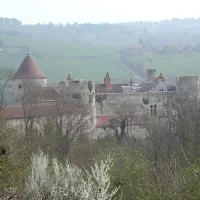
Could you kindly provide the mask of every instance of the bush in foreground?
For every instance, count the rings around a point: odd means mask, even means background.
[[[109,156],[103,161],[94,164],[90,171],[82,170],[76,166],[72,165],[67,162],[64,166],[62,165],[54,158],[51,164],[48,156],[41,152],[40,153],[32,157],[31,173],[27,183],[27,190],[29,195],[32,196],[32,199],[60,199],[75,200],[73,199],[96,200],[113,200],[118,191],[118,187],[110,191],[111,178],[109,172],[112,166],[112,158]]]

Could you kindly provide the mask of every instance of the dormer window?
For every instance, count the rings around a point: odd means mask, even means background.
[[[18,88],[21,89],[22,87],[21,83],[20,85],[19,83]]]

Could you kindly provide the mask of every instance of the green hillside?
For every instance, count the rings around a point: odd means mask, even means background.
[[[179,53],[181,54],[164,54],[166,55],[154,54],[152,58],[153,60],[152,65],[149,60],[147,61],[146,57],[142,55],[140,56],[134,56],[131,58],[133,63],[140,63],[140,62],[144,63],[145,70],[146,69],[151,68],[155,68],[157,72],[157,74],[161,72],[165,74],[164,75],[172,77],[173,76],[193,76],[200,75],[200,54],[196,53],[190,54]]]
[[[157,69],[158,72],[162,72],[166,75],[171,76],[193,76],[200,75],[200,54],[185,55],[183,54],[177,54],[175,55],[155,55],[154,58],[152,66],[153,68]]]
[[[36,61],[44,72],[48,77],[48,83],[56,83],[61,80],[65,80],[69,72],[74,78],[91,79],[97,81],[102,81],[106,72],[109,70],[112,81],[116,82],[119,81],[128,81],[129,79],[137,74],[122,63],[119,56],[117,53],[123,47],[112,45],[99,45],[75,43],[68,43],[44,40],[6,35],[0,34],[0,39],[6,47],[7,51],[5,52],[0,52],[0,66],[17,69],[24,58],[29,47]],[[198,54],[187,55],[181,54],[174,55],[153,55],[153,65],[145,63],[145,68],[155,68],[158,73],[162,72],[167,76],[200,75],[200,55]],[[132,57],[136,60],[141,59],[141,57]],[[84,58],[69,58],[71,57],[86,57]]]
[[[111,75],[112,80],[116,81],[130,78],[130,72],[126,66],[122,64],[119,57],[116,53],[120,51],[120,46],[114,46],[86,44],[74,44],[64,43],[52,41],[47,41],[38,39],[34,39],[19,37],[10,36],[4,35],[0,35],[0,39],[4,44],[5,46],[9,47],[7,52],[0,52],[0,66],[14,68],[12,69],[17,69],[22,61],[27,52],[27,48],[19,48],[22,47],[29,47],[31,52],[36,55],[41,55],[39,56],[34,56],[35,60],[48,77],[48,81],[51,83],[55,83],[66,78],[69,73],[75,78],[92,79],[98,81],[102,81],[106,72],[109,71]],[[100,58],[62,58],[65,57],[70,57],[96,56]]]

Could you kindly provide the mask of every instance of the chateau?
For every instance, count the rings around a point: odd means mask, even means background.
[[[102,84],[95,84],[94,81],[82,80],[73,80],[70,74],[68,76],[65,81],[60,81],[57,86],[48,86],[47,77],[41,70],[34,60],[32,56],[28,53],[13,77],[13,90],[15,94],[14,96],[17,100],[18,95],[23,95],[26,89],[27,82],[39,86],[40,90],[38,99],[37,100],[37,112],[35,107],[30,114],[30,105],[27,105],[30,118],[36,119],[34,125],[39,133],[42,128],[44,120],[45,119],[52,116],[59,116],[58,108],[57,110],[56,107],[58,100],[63,96],[69,100],[78,99],[80,100],[81,104],[87,110],[84,118],[87,123],[87,131],[94,140],[99,137],[103,137],[109,132],[110,120],[111,119],[116,116],[116,107],[120,104],[127,104],[135,108],[135,111],[133,121],[133,129],[136,130],[137,134],[142,137],[145,132],[145,128],[144,125],[148,122],[147,118],[161,116],[165,116],[167,110],[169,106],[169,99],[175,98],[178,95],[187,98],[189,94],[188,91],[190,91],[194,84],[200,86],[200,77],[195,76],[189,77],[177,77],[176,83],[176,87],[172,85],[168,82],[168,78],[161,73],[156,77],[156,69],[147,69],[147,81],[144,83],[136,84],[132,78],[129,83],[113,84],[109,72],[106,73]],[[24,131],[23,122],[26,114],[23,106],[16,102],[10,105],[5,108],[4,116],[8,119],[12,126],[18,126],[20,131]],[[67,108],[63,113],[67,119]],[[77,104],[70,110],[74,110],[78,106]]]

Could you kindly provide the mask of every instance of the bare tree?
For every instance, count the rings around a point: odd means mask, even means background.
[[[42,91],[42,87],[36,82],[26,80],[28,81],[23,81],[21,85],[21,90],[17,96],[15,97],[18,104],[22,106],[24,118],[22,119],[24,120],[25,134],[26,135],[32,131],[33,130],[34,120],[37,115],[38,111],[38,107],[40,102],[40,98]]]
[[[194,88],[190,90],[190,94],[189,95],[184,97],[180,95],[177,95],[169,105],[169,108],[167,116],[170,128],[173,133],[177,143],[181,147],[188,150],[193,155],[198,153],[199,152],[200,140],[200,126],[199,122],[200,118],[200,103],[199,92],[194,86]]]
[[[170,160],[173,156],[174,154],[174,150],[176,146],[175,141],[175,135],[171,132],[167,122],[165,118],[161,117],[156,117],[158,118],[152,118],[146,126],[147,133],[146,142],[145,140],[146,146],[145,144],[146,150],[146,154],[148,158],[154,165],[154,167],[156,167],[158,162]]]
[[[53,111],[52,116],[47,119],[46,127],[47,127],[45,135],[45,139],[46,143],[55,143],[52,145],[56,150],[57,151],[53,153],[57,153],[60,155],[56,155],[61,159],[65,159],[67,154],[69,153],[71,145],[75,140],[75,139],[81,135],[86,135],[88,132],[88,114],[87,110],[83,104],[78,100],[73,100],[60,98],[53,106]],[[52,141],[52,137],[54,138]]]
[[[181,162],[185,162],[187,156],[193,159],[199,156],[200,136],[200,126],[199,122],[200,118],[200,108],[199,110],[200,102],[199,93],[196,87],[194,85],[189,91],[188,95],[182,95],[185,93],[178,93],[173,98],[169,98],[166,104],[164,115],[160,115],[155,118],[152,118],[150,122],[146,127],[148,132],[146,143],[146,150],[148,157],[156,166],[158,162],[174,162],[175,160]]]
[[[0,108],[1,106],[0,113],[1,117],[2,115],[2,111],[3,111],[2,109],[8,105],[13,101],[12,82],[13,70],[11,69],[0,68]]]
[[[124,100],[124,101],[120,103],[114,107],[114,116],[111,120],[111,123],[110,128],[114,130],[114,133],[119,144],[123,144],[121,143],[125,140],[128,144],[132,143],[135,139],[136,133],[134,129],[134,125],[136,118],[138,109],[136,108],[139,106],[133,104],[127,100]]]
[[[12,82],[13,70],[10,69],[0,68],[0,156],[6,153],[7,150],[6,149],[5,139],[7,131],[6,131],[8,127],[7,126],[7,121],[3,116],[6,106],[11,103],[13,99],[12,90]]]

